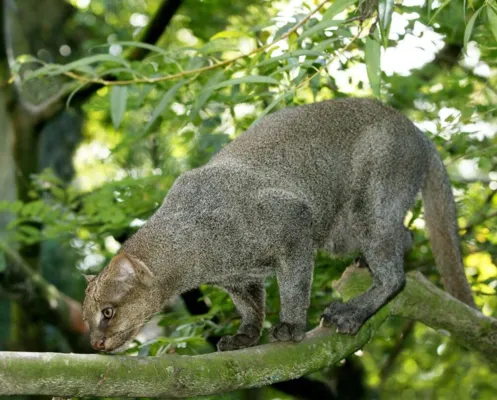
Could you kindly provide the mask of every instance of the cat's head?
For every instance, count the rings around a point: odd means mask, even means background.
[[[135,257],[125,253],[120,253],[112,259],[98,276],[86,276],[88,283],[85,299],[83,305],[83,317],[89,326],[91,344],[96,350],[108,352],[115,352],[120,350],[135,337],[147,320],[155,313],[159,311],[160,305],[152,289],[155,279],[154,275],[146,265]]]

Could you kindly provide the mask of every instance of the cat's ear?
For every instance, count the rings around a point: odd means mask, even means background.
[[[154,276],[148,267],[142,262],[136,258],[125,253],[120,253],[112,259],[109,265],[107,274],[108,278],[131,285],[136,283],[140,283],[146,286],[150,286],[153,282]]]
[[[82,275],[85,277],[87,284],[91,283],[96,277],[96,275]]]

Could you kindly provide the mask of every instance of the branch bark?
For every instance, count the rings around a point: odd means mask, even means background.
[[[450,296],[433,285],[419,273],[409,273],[404,291],[371,318],[355,336],[332,333],[329,328],[317,328],[307,334],[306,338],[298,344],[280,343],[258,346],[245,350],[196,356],[133,357],[98,355],[76,355],[72,354],[0,352],[0,395],[20,395],[39,394],[59,396],[138,397],[183,397],[214,394],[245,388],[262,386],[299,377],[333,364],[363,347],[374,335],[377,330],[391,314],[418,320],[436,329],[444,330],[461,344],[482,354],[493,366],[497,367],[497,320],[486,316]],[[363,292],[372,283],[368,271],[350,267],[335,286],[346,300]]]

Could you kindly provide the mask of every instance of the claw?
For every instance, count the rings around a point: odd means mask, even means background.
[[[337,301],[331,304],[324,312],[319,326],[329,326],[334,325],[336,328],[336,332],[341,333],[356,334],[367,318],[361,310],[350,304]]]

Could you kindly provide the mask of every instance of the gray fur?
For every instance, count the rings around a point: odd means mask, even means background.
[[[445,285],[451,293],[470,304],[474,301],[464,274],[457,234],[456,212],[449,181],[440,158],[431,142],[402,114],[374,100],[360,99],[343,99],[290,108],[267,116],[228,145],[203,167],[187,172],[178,178],[159,209],[141,229],[123,245],[122,252],[142,261],[155,275],[154,287],[161,291],[165,299],[204,283],[220,286],[229,292],[242,317],[241,330],[234,336],[221,339],[219,350],[229,350],[257,344],[264,318],[263,278],[276,273],[281,299],[280,324],[272,329],[272,340],[301,340],[304,336],[314,266],[313,257],[316,249],[326,248],[336,254],[344,254],[359,250],[364,255],[373,275],[373,286],[362,295],[346,303],[334,302],[323,312],[325,325],[335,324],[339,332],[355,333],[366,320],[401,290],[404,283],[403,255],[412,245],[412,236],[402,223],[418,192],[423,189],[428,223]]]

